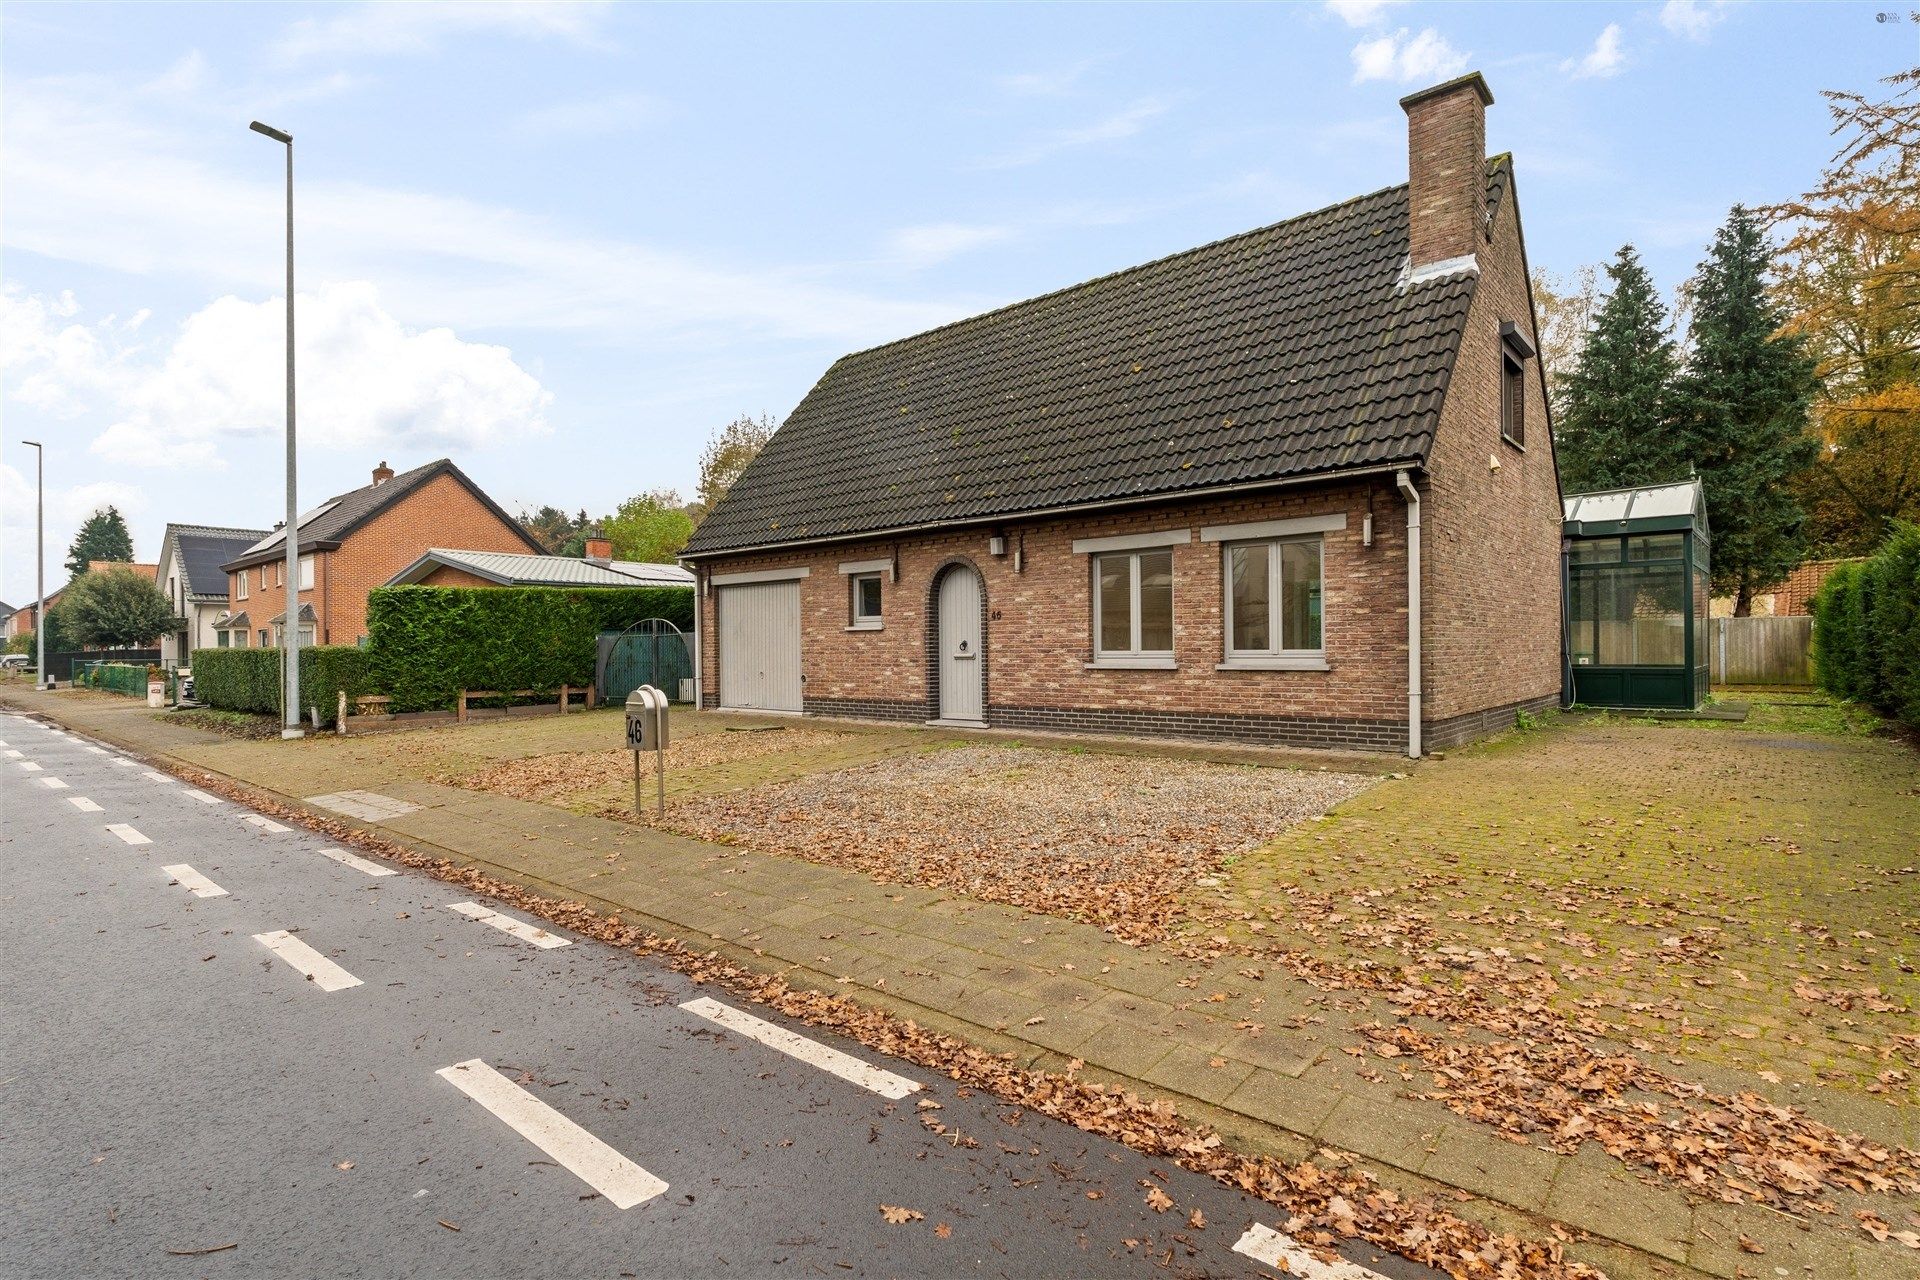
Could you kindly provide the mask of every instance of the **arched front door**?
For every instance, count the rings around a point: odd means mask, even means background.
[[[937,670],[940,720],[982,723],[984,718],[984,655],[982,651],[982,586],[978,573],[969,566],[960,563],[946,570],[938,588]]]

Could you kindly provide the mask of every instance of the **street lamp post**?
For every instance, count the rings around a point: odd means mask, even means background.
[[[36,608],[35,612],[36,680],[38,687],[44,689],[48,687],[45,657],[46,612],[44,588],[44,450],[41,442],[23,440],[22,443],[36,448]]]
[[[284,707],[282,738],[302,737],[299,693],[299,591],[298,512],[296,494],[294,225],[293,216],[293,140],[290,134],[254,120],[250,129],[286,146],[286,414],[285,437],[286,463],[285,588],[282,639]]]

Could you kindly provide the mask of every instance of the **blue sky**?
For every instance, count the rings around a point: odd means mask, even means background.
[[[449,454],[509,508],[544,502],[600,512],[642,488],[692,488],[701,441],[736,413],[784,415],[837,355],[1405,180],[1402,94],[1472,67],[1490,80],[1489,146],[1514,152],[1532,263],[1564,274],[1633,240],[1667,288],[1687,276],[1728,205],[1797,194],[1832,151],[1819,89],[1863,89],[1920,58],[1920,26],[1878,20],[1874,4],[1381,4],[1126,6],[8,5],[4,11],[0,348],[1,598],[18,605],[32,588],[32,455],[20,437],[47,441],[50,581],[79,520],[97,502],[120,503],[148,560],[167,521],[268,526],[280,511],[280,149],[245,128],[257,116],[297,136],[303,507],[361,482],[381,458],[400,468]]]

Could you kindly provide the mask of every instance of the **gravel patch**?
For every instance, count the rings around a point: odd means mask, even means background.
[[[859,871],[877,880],[956,890],[973,897],[1096,923],[1131,941],[1165,937],[1180,909],[1180,898],[1196,881],[1219,871],[1228,857],[1260,847],[1288,828],[1366,789],[1378,779],[1369,776],[1017,747],[975,746],[886,761],[800,780],[681,803],[668,823],[689,834]]]

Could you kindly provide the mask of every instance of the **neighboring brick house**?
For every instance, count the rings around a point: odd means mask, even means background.
[[[1832,559],[1806,561],[1800,565],[1783,581],[1755,592],[1750,606],[1753,616],[1810,616],[1812,601],[1830,574],[1841,565],[1864,562],[1865,557],[1844,557]],[[1712,611],[1714,617],[1728,617],[1733,615],[1736,604],[1736,597],[1726,596],[1713,598]]]
[[[704,706],[1421,753],[1514,723],[1515,712],[1555,706],[1560,696],[1560,503],[1511,158],[1485,158],[1486,84],[1477,73],[1402,99],[1409,121],[1410,183],[839,360],[823,377],[697,530],[683,557],[699,575],[700,697]]]
[[[448,459],[441,459],[398,475],[383,463],[372,472],[372,484],[329,499],[301,517],[297,541],[301,580],[297,587],[302,643],[353,644],[365,636],[368,595],[434,546],[449,543],[474,550],[539,553],[540,545]],[[278,529],[220,566],[228,578],[228,616],[223,625],[235,647],[277,644],[286,618],[285,535]]]
[[[183,623],[180,630],[161,639],[162,662],[186,664],[195,648],[225,646],[230,642],[227,625],[229,584],[222,566],[268,535],[265,530],[167,524],[155,577]]]

